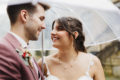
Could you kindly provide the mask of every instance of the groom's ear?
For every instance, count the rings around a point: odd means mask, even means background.
[[[21,10],[20,13],[20,18],[23,23],[27,23],[26,22],[29,16],[29,14],[27,10]]]

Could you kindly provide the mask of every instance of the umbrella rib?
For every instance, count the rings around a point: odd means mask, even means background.
[[[107,23],[109,22],[106,22],[105,18],[102,17],[104,16],[102,16],[96,11],[94,12],[97,14],[99,14],[99,16],[103,19],[105,23],[109,25],[107,26],[109,26],[111,30],[112,30],[114,35],[117,37],[118,37],[114,32],[111,26],[113,26]]]
[[[94,44],[87,45],[87,47],[92,46],[98,45],[111,42],[115,40],[119,40],[120,42],[120,37],[117,37],[117,38],[110,40],[102,42],[101,42]]]
[[[85,26],[84,26],[87,31],[89,34],[92,41],[92,43],[93,41],[95,45],[97,43],[95,42],[94,41],[94,37],[93,39],[91,32],[87,29],[86,25],[87,26],[82,19],[81,20]],[[75,13],[74,12],[75,11],[71,9],[64,5],[69,11],[73,12],[73,14],[77,15],[76,16],[80,18],[80,16],[79,16]]]

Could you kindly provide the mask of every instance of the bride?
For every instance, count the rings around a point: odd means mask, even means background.
[[[53,42],[53,47],[57,48],[58,50],[58,52],[45,58],[45,63],[44,67],[45,75],[45,80],[105,80],[103,69],[101,65],[101,63],[99,59],[95,56],[89,53],[87,53],[84,45],[85,37],[83,33],[83,30],[81,22],[75,18],[67,17],[63,17],[54,21],[52,27],[51,38]],[[38,63],[41,68],[41,61],[40,59]]]

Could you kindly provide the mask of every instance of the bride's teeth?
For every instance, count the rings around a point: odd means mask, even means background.
[[[54,37],[56,38],[53,38],[53,40],[57,40],[59,38]]]
[[[56,38],[53,38],[54,41]]]

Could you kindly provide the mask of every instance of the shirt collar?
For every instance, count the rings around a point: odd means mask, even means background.
[[[23,39],[16,34],[12,32],[8,32],[11,34],[19,41],[22,47],[23,48],[27,48],[28,45],[27,44]]]

